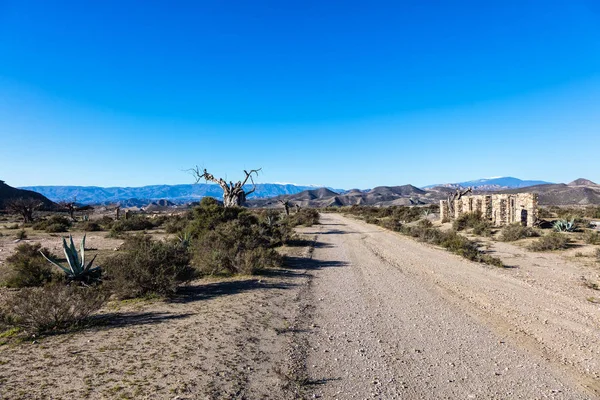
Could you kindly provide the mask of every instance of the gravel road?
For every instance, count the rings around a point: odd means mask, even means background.
[[[333,399],[598,399],[599,355],[598,309],[583,299],[573,299],[567,294],[549,290],[541,281],[533,284],[515,276],[516,269],[498,269],[470,262],[444,251],[365,223],[336,214],[323,214],[320,226],[311,228],[317,239],[313,255],[315,268],[305,302],[314,306],[310,312],[311,329],[306,332],[306,371],[312,382],[309,397]]]

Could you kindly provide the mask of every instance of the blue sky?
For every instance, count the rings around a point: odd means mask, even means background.
[[[184,170],[196,165],[235,180],[243,169],[263,167],[260,182],[289,182],[346,188],[413,183],[417,186],[495,176],[506,176],[567,182],[582,176],[600,182],[600,3],[596,1],[308,1],[104,1],[100,2],[0,0],[0,178],[12,186],[51,185],[135,186],[192,182]]]

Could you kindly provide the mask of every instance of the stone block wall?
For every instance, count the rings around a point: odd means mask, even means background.
[[[444,200],[440,201],[440,219],[446,220],[457,218],[462,214],[480,211],[485,219],[490,221],[497,226],[501,226],[514,223],[519,222],[526,226],[533,226],[538,218],[538,195],[535,193],[520,193],[518,194],[500,194],[486,195],[464,196],[460,199],[454,201],[454,215],[450,215],[448,201]]]

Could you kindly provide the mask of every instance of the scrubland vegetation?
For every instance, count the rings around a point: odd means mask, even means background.
[[[266,269],[281,267],[283,258],[276,249],[294,239],[293,227],[301,225],[308,226],[318,223],[319,213],[315,210],[303,209],[289,216],[274,210],[253,211],[239,207],[224,207],[213,198],[204,198],[196,208],[184,214],[151,218],[141,215],[133,215],[117,220],[105,216],[101,219],[74,222],[62,215],[53,215],[28,225],[31,229],[54,234],[70,231],[88,232],[107,231],[106,235],[123,239],[123,244],[113,254],[104,256],[100,266],[88,258],[84,239],[78,247],[73,240],[64,242],[64,260],[37,243],[21,243],[6,261],[0,285],[15,289],[2,294],[0,309],[0,331],[20,332],[26,335],[59,332],[95,323],[93,316],[107,301],[145,297],[177,297],[178,288],[193,280],[211,275],[216,276],[247,275],[256,274]],[[145,232],[157,228],[168,234],[160,241]]]
[[[478,243],[459,234],[458,231],[473,228],[483,233],[491,231],[489,225],[481,219],[481,214],[466,214],[454,222],[454,229],[450,231],[444,231],[433,226],[432,222],[427,219],[427,215],[437,210],[437,206],[417,207],[398,206],[385,208],[353,206],[342,211],[365,219],[366,222],[376,224],[388,229],[410,236],[420,241],[440,246],[469,260],[501,267],[504,265],[501,260],[482,251]]]
[[[357,216],[370,223],[413,237],[418,240],[443,247],[470,260],[501,266],[501,261],[481,250],[481,244],[460,233],[467,233],[477,236],[505,242],[514,242],[531,238],[540,238],[525,243],[526,248],[532,251],[552,251],[568,249],[578,240],[586,244],[600,245],[600,232],[588,228],[590,219],[600,217],[600,207],[592,206],[582,208],[566,207],[556,207],[540,208],[540,216],[551,221],[545,223],[545,228],[524,226],[519,223],[508,225],[501,228],[493,226],[490,221],[485,220],[480,212],[463,214],[452,222],[452,229],[448,231],[435,227],[426,217],[437,210],[436,206],[414,207],[380,207],[352,206],[339,209],[327,209],[327,211],[337,211]]]

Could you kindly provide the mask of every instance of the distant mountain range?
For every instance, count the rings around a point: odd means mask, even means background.
[[[83,186],[27,186],[19,189],[30,190],[41,194],[53,201],[71,201],[75,199],[80,204],[108,204],[115,203],[130,204],[147,203],[158,200],[167,200],[180,204],[199,200],[203,197],[209,196],[218,198],[222,198],[222,189],[216,184],[181,184],[179,185],[154,185],[139,187],[109,187]],[[510,177],[483,179],[471,181],[427,186],[421,189],[429,189],[435,187],[443,187],[452,188],[472,186],[478,190],[495,190],[519,188],[549,183],[541,181],[525,181]],[[295,194],[305,191],[312,191],[318,187],[289,184],[265,183],[256,185],[256,190],[248,199],[262,199]],[[350,193],[356,198],[358,189],[349,190],[327,188],[336,193]],[[364,190],[361,193],[368,193],[376,189]],[[251,186],[247,186],[248,191]]]
[[[31,186],[19,188],[39,193],[54,201],[71,201],[76,198],[77,203],[85,204],[138,203],[147,203],[157,200],[168,200],[175,203],[183,203],[197,201],[206,196],[221,198],[223,194],[222,188],[215,184],[204,184],[156,185],[137,187],[115,187],[57,186]],[[302,186],[290,184],[267,184],[256,184],[256,191],[249,196],[249,198],[264,198],[293,194],[316,188],[312,186]],[[246,186],[246,190],[250,190],[252,186]]]
[[[318,207],[360,205],[389,206],[396,205],[413,205],[437,203],[439,200],[446,199],[450,193],[454,192],[457,186],[474,186],[474,194],[489,193],[513,193],[534,192],[539,194],[539,205],[583,205],[600,204],[600,186],[587,179],[578,179],[568,184],[544,184],[532,186],[518,187],[524,181],[508,179],[506,184],[516,184],[517,188],[507,188],[500,190],[493,190],[484,182],[480,187],[472,183],[485,181],[483,180],[466,182],[459,184],[435,185],[426,189],[421,189],[411,185],[377,187],[367,191],[362,191],[356,189],[342,193],[337,193],[324,189],[311,190],[292,195],[282,196],[268,199],[252,200],[248,202],[250,207],[281,207],[279,200],[288,200],[303,207]]]
[[[427,189],[435,187],[447,187],[451,188],[466,187],[472,187],[475,189],[482,191],[492,191],[504,189],[514,189],[546,184],[550,184],[552,183],[538,180],[523,180],[512,177],[494,177],[456,183],[436,184],[423,187],[423,189]]]

